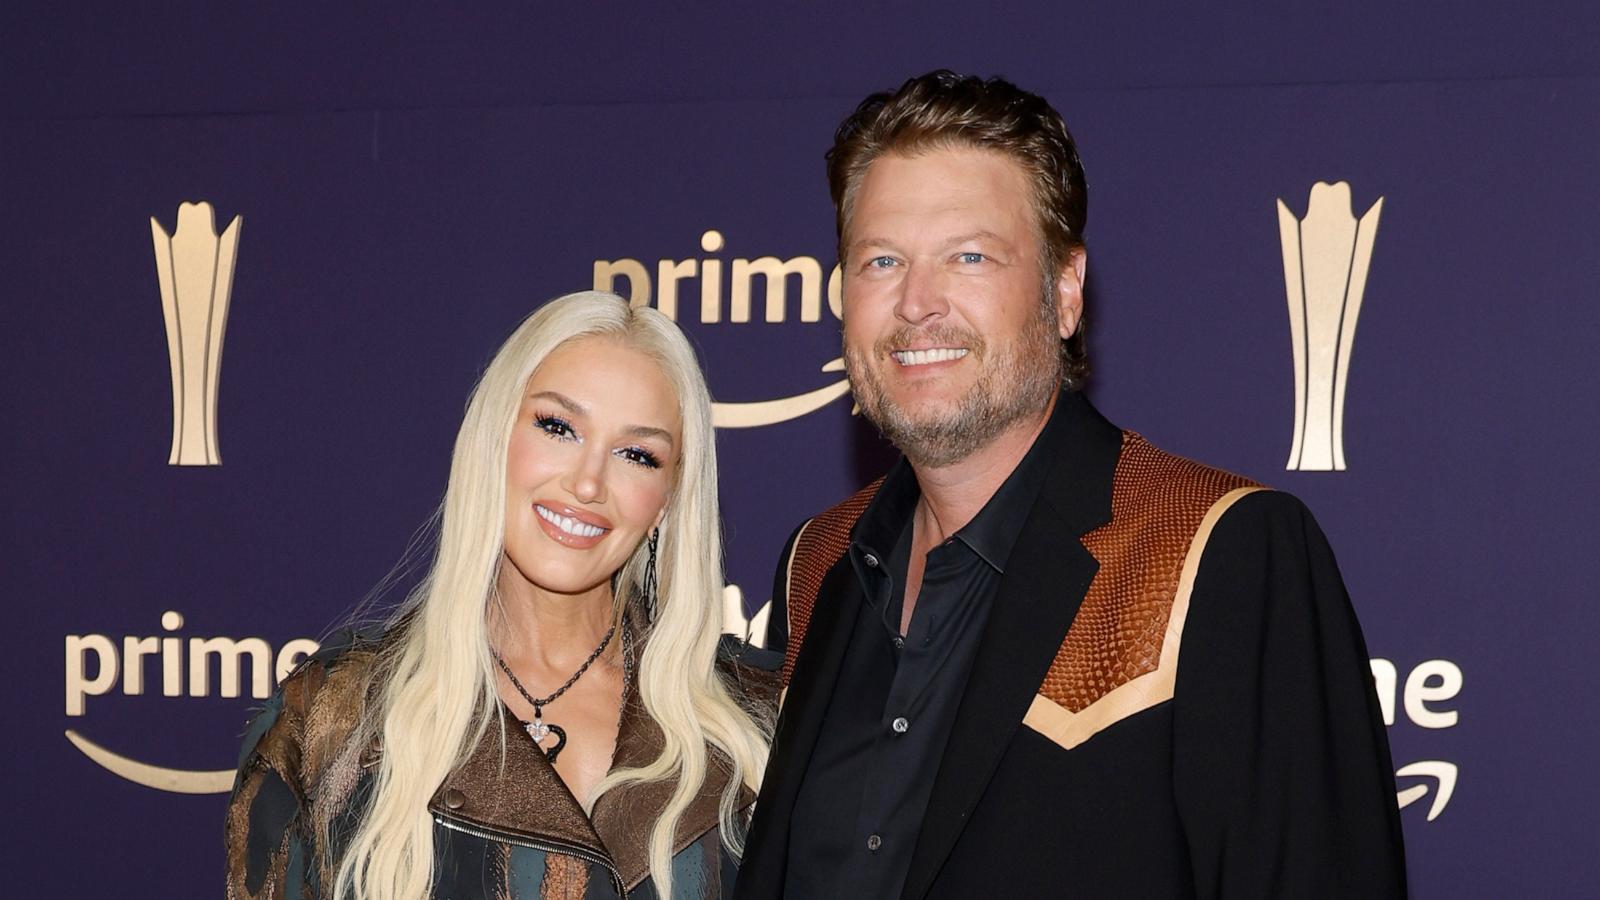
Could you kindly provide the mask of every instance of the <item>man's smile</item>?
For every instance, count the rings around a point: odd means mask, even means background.
[[[970,351],[966,348],[930,348],[926,349],[893,351],[890,355],[901,367],[913,367],[958,360],[965,357]]]

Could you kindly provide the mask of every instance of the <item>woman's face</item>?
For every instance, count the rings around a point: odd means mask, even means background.
[[[509,443],[505,534],[506,576],[514,576],[548,592],[577,595],[607,582],[661,518],[681,452],[681,417],[674,391],[655,360],[611,338],[589,336],[564,343],[541,363],[527,384]]]

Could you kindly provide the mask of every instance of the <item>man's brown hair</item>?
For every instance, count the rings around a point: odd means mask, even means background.
[[[1041,247],[1043,302],[1053,307],[1056,272],[1074,250],[1082,248],[1087,212],[1087,188],[1076,146],[1060,114],[1042,98],[999,78],[982,79],[941,69],[906,81],[897,91],[870,94],[839,127],[826,157],[829,185],[835,209],[840,264],[848,262],[846,238],[857,190],[869,164],[884,154],[913,155],[930,150],[961,146],[996,150],[1020,163],[1029,181]],[[1072,336],[1062,344],[1062,378],[1069,390],[1081,388],[1088,372],[1081,317]]]

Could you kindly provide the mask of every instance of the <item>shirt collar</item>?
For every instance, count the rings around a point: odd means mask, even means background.
[[[1046,424],[1020,462],[974,518],[950,537],[961,541],[998,572],[1002,573],[1044,482],[1045,476],[1069,429],[1063,424],[1067,395],[1061,393]],[[851,553],[859,573],[860,563],[868,555],[884,560],[909,522],[921,492],[910,463],[902,456],[890,471],[876,496],[858,521],[852,535]]]

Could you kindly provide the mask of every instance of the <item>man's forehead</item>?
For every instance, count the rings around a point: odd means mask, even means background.
[[[967,237],[1010,240],[1009,234],[1019,228],[1031,230],[1032,210],[1028,181],[1020,165],[1000,152],[965,148],[951,148],[910,156],[895,154],[876,159],[865,174],[852,216],[852,245],[887,238],[889,231],[905,237],[907,232],[935,235],[948,239]]]
[[[866,168],[861,186],[862,193],[887,187],[919,186],[928,189],[938,186],[954,191],[981,191],[985,186],[1006,188],[1026,192],[1028,185],[1027,175],[1021,163],[1000,150],[957,145],[931,148],[915,153],[887,152],[876,159]]]

